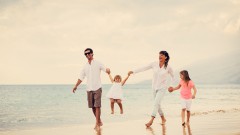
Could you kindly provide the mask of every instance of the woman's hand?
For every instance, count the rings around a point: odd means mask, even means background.
[[[132,73],[133,75],[133,71],[129,71],[128,74],[129,77]]]

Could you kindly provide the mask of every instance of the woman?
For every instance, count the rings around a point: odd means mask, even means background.
[[[165,124],[166,120],[164,116],[164,114],[161,108],[161,103],[166,92],[169,86],[168,85],[168,75],[170,75],[173,81],[174,77],[172,68],[168,65],[168,63],[170,59],[169,54],[165,51],[160,51],[159,56],[159,61],[153,62],[146,66],[133,71],[129,71],[128,73],[129,75],[145,71],[151,69],[153,70],[153,76],[152,85],[154,96],[154,103],[153,110],[151,116],[151,118],[149,122],[145,124],[147,126],[145,127],[150,127],[152,124],[156,116],[157,112],[158,112],[162,120],[162,124]]]

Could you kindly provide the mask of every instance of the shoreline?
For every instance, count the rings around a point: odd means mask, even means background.
[[[48,135],[56,134],[61,135],[67,135],[65,134],[74,135],[84,134],[91,135],[110,135],[115,134],[113,135],[132,134],[144,135],[149,134],[149,135],[164,134],[170,134],[168,135],[177,134],[182,134],[186,135],[190,134],[199,135],[210,135],[208,134],[215,135],[240,135],[240,117],[238,112],[234,112],[230,113],[212,114],[208,115],[196,116],[190,118],[190,126],[181,127],[181,117],[175,118],[167,118],[167,121],[165,125],[161,125],[159,116],[156,118],[153,124],[150,128],[146,128],[145,123],[150,119],[148,118],[136,120],[132,120],[121,122],[106,122],[98,131],[94,130],[94,124],[76,125],[71,125],[51,127],[41,127],[19,130],[15,130],[15,129],[7,131],[0,131],[0,135],[43,135],[41,134]]]

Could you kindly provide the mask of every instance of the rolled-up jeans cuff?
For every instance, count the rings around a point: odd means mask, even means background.
[[[150,115],[155,118],[156,116],[157,115],[152,115],[154,114]]]

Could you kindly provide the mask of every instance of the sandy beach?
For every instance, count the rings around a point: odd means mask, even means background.
[[[122,122],[110,123],[104,123],[100,130],[94,130],[93,128],[94,124],[82,125],[72,125],[56,127],[42,128],[36,128],[20,130],[2,131],[0,133],[2,135],[50,135],[54,134],[63,135],[79,135],[83,134],[92,135],[121,135],[125,134],[130,135],[160,135],[158,134],[165,135],[175,135],[179,134],[188,135],[192,134],[197,135],[240,135],[240,119],[239,112],[238,111],[234,112],[228,113],[223,112],[219,112],[208,114],[204,114],[192,117],[191,122],[189,126],[181,127],[181,121],[180,117],[168,118],[165,125],[161,125],[159,117],[155,119],[155,123],[149,128],[145,127],[144,123],[147,122],[148,118],[140,120],[134,120]]]

